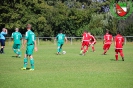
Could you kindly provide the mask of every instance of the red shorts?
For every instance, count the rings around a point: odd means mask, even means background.
[[[103,49],[105,50],[110,48],[111,44],[104,44]]]
[[[118,53],[119,51],[119,53],[124,51],[121,49],[115,49],[115,53],[116,51]]]
[[[97,43],[95,42],[91,42],[88,44],[92,45],[91,44],[93,45]]]
[[[82,44],[82,46],[89,46],[89,42],[87,41],[83,41]]]

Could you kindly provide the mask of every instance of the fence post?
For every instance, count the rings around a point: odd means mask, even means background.
[[[125,46],[127,41],[127,40],[125,35]]]
[[[23,37],[21,40],[23,46]]]
[[[11,43],[10,44],[11,41],[11,37],[9,37],[8,42],[9,46]]]
[[[38,45],[40,45],[39,40],[39,36],[38,39]]]
[[[71,46],[72,44],[72,36],[71,38]]]
[[[56,39],[57,38],[53,37],[54,41],[54,45],[56,45]]]

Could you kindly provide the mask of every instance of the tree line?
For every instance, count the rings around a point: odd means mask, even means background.
[[[52,37],[57,35],[59,31],[59,30],[63,30],[66,35],[69,36],[81,36],[82,32],[86,30],[90,31],[92,34],[100,36],[103,35],[106,29],[109,29],[114,36],[115,34],[118,29],[121,30],[124,35],[133,35],[133,23],[132,25],[133,19],[133,14],[128,18],[125,20],[119,20],[113,17],[107,9],[109,5],[111,0],[100,0],[103,2],[97,2],[97,0],[1,0],[0,3],[0,13],[1,11],[0,18],[0,28],[6,27],[9,31],[9,37],[16,27],[18,27],[19,28],[21,33],[24,34],[26,30],[26,24],[30,23],[31,25],[32,23],[32,29],[38,37]]]

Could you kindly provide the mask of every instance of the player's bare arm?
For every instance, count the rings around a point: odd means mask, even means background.
[[[111,43],[112,45],[113,39],[113,38],[112,36]]]
[[[116,45],[116,41],[114,39],[114,49]]]
[[[66,44],[68,42],[67,37],[65,37]]]
[[[8,34],[8,30],[6,29],[5,28],[5,33]]]
[[[56,38],[55,36],[54,42],[57,42],[58,40],[57,36]]]
[[[105,42],[105,40],[103,40],[103,45]]]
[[[122,46],[124,45],[124,41],[123,39]]]
[[[81,43],[82,42],[83,42],[84,37],[83,35]]]
[[[22,46],[22,50],[24,48],[27,41],[25,38]]]
[[[36,40],[34,40],[35,47],[34,50],[37,51],[38,51]]]

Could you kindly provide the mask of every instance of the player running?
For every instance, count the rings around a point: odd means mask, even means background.
[[[19,57],[20,59],[21,55],[21,50],[20,52],[21,42],[22,37],[21,33],[20,33],[18,28],[15,28],[15,32],[13,32],[11,37],[13,38],[14,42],[13,47],[13,51],[18,55],[15,57]]]
[[[109,49],[112,43],[113,39],[112,35],[109,33],[109,30],[107,30],[105,36],[104,34],[104,38],[103,45],[104,43],[103,50],[104,50],[103,55],[107,54],[106,53]]]
[[[32,24],[28,24],[27,27],[27,31],[25,37],[24,43],[23,44],[23,48],[27,42],[27,44],[26,51],[24,59],[24,64],[23,68],[20,69],[25,70],[26,70],[28,60],[28,56],[30,59],[31,69],[29,70],[33,71],[34,69],[34,65],[33,52],[34,48],[36,52],[37,51],[37,47],[35,34],[31,31],[32,26],[30,25]]]
[[[62,47],[64,43],[64,41],[65,39],[67,43],[67,36],[66,38],[65,34],[62,33],[62,29],[59,34],[56,36],[57,44],[58,48],[57,46],[57,55],[59,55],[62,50]]]
[[[6,28],[3,28],[1,33],[0,34],[0,38],[1,48],[0,53],[3,54],[4,54],[5,41],[5,36],[6,36],[8,32]]]
[[[82,44],[80,54],[82,55],[86,55],[84,54],[88,51],[89,43],[89,36],[86,30],[85,30],[82,36],[83,36],[82,39]]]
[[[96,44],[96,40],[94,36],[89,32],[88,31],[89,37],[89,44],[92,48],[92,51],[95,52],[95,48],[94,45]]]
[[[119,31],[117,31],[117,34],[114,41],[115,41],[115,50],[116,54],[115,55],[116,61],[118,61],[118,54],[119,52],[122,58],[122,61],[124,61],[123,47],[124,43],[124,39],[122,35],[121,35]]]

